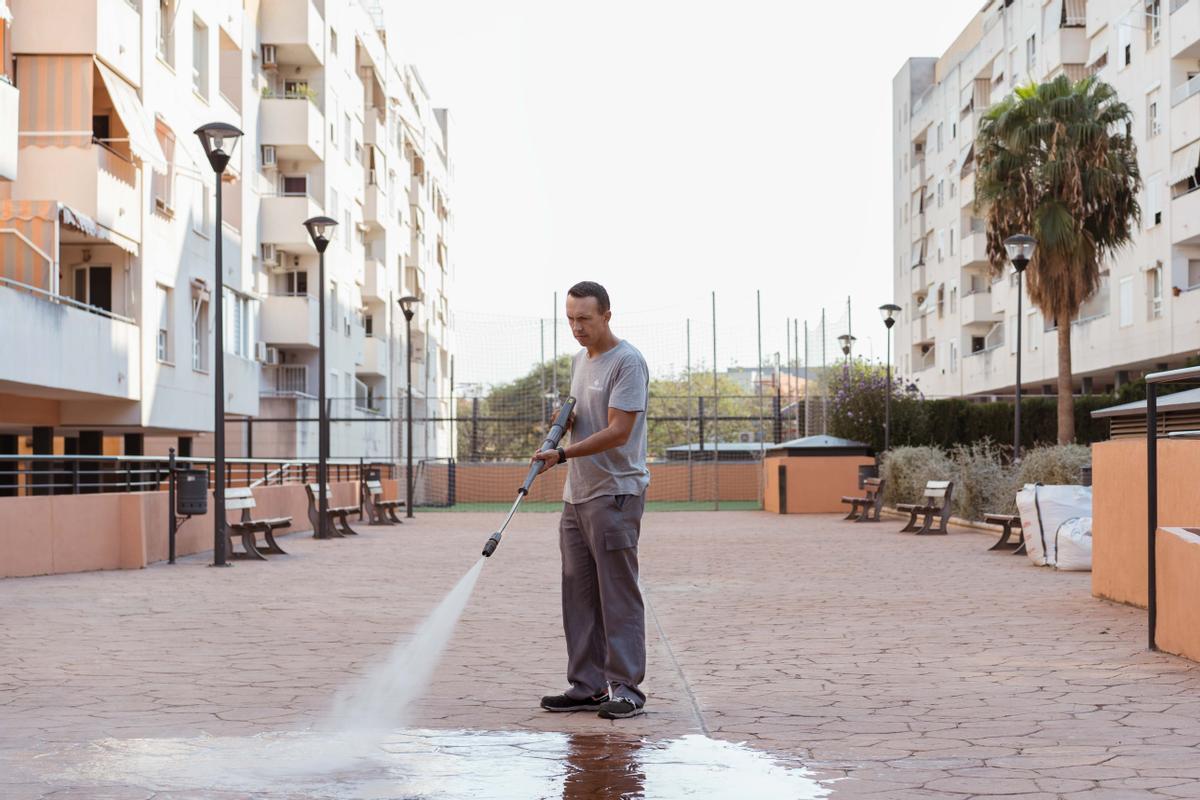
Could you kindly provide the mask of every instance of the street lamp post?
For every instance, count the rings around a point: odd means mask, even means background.
[[[1023,272],[1033,256],[1036,246],[1036,240],[1031,236],[1024,234],[1017,234],[1004,239],[1005,249],[1017,275],[1017,299],[1018,303],[1016,325],[1016,374],[1014,424],[1014,440],[1013,463],[1019,463],[1021,455],[1021,402],[1022,398],[1021,365],[1022,354],[1021,347],[1022,311],[1023,300],[1022,279]]]
[[[848,334],[842,334],[838,338],[843,354],[846,358],[847,365],[849,364],[851,351],[856,338],[852,335]]]
[[[328,462],[330,445],[329,418],[327,405],[326,368],[325,253],[338,221],[326,216],[315,216],[303,222],[318,253],[319,262],[318,279],[319,337],[318,348],[318,467],[317,480],[319,485],[318,502],[318,528],[314,532],[314,538],[323,539],[332,538],[328,517]]]
[[[398,300],[406,322],[406,518],[413,518],[414,488],[413,455],[412,356],[412,320],[415,312],[414,305],[420,302],[420,298],[415,296],[405,296]]]
[[[885,433],[884,452],[890,451],[890,410],[892,390],[891,351],[891,330],[895,323],[895,314],[901,311],[900,306],[893,304],[886,304],[878,307],[887,330],[886,361],[885,416]]]
[[[241,130],[227,123],[215,122],[197,128],[194,132],[198,137],[215,175],[216,190],[215,245],[215,288],[209,303],[213,306],[215,339],[213,357],[214,391],[214,555],[213,566],[231,566],[227,559],[225,529],[226,522],[225,501],[225,450],[224,427],[225,405],[224,375],[223,298],[222,211],[222,176],[231,158],[238,140],[244,134]]]

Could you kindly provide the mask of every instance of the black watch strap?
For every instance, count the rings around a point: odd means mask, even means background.
[[[560,460],[559,463],[565,463],[567,460],[567,456],[563,447],[558,447],[557,451]]]

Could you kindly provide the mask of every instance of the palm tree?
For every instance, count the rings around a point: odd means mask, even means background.
[[[986,210],[988,256],[993,274],[1001,275],[1007,261],[1003,240],[1015,233],[1028,233],[1037,240],[1037,249],[1025,272],[1029,298],[1048,320],[1056,322],[1058,334],[1058,442],[1068,443],[1074,440],[1074,403],[1072,390],[1071,327],[1080,307],[1100,286],[1101,264],[1130,242],[1141,214],[1137,199],[1141,184],[1134,142],[1130,134],[1132,114],[1111,86],[1090,76],[1075,83],[1061,75],[1046,83],[1023,86],[987,111],[982,119],[976,141],[977,164],[976,207]]]

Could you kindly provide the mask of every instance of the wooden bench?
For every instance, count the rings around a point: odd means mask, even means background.
[[[914,504],[898,504],[897,510],[910,513],[910,520],[900,532],[914,531],[919,535],[927,535],[934,534],[943,535],[947,533],[947,526],[950,515],[953,481],[928,481],[921,502]],[[923,523],[918,525],[917,521],[920,516],[924,517]],[[934,524],[935,517],[939,520],[938,525]]]
[[[383,499],[384,490],[380,479],[368,475],[367,479],[361,482],[362,503],[371,525],[396,524],[403,524],[396,514],[396,510],[405,507],[405,500],[389,500]]]
[[[226,510],[241,510],[241,520],[234,522],[225,522],[226,547],[229,557],[239,559],[255,558],[265,560],[264,552],[273,554],[286,555],[285,551],[279,546],[274,537],[274,531],[292,526],[292,517],[252,519],[250,512],[257,504],[250,488],[227,488],[225,492],[225,502]],[[235,552],[232,539],[235,534],[240,535],[243,547],[243,552]],[[257,542],[258,534],[262,534],[265,544],[260,548]]]
[[[327,514],[330,525],[330,531],[333,536],[340,537],[347,535],[358,535],[350,526],[348,518],[350,514],[358,513],[360,509],[356,506],[335,506],[330,503],[327,510]],[[306,490],[308,498],[308,516],[313,528],[314,537],[319,536],[321,527],[318,521],[320,484],[306,484]],[[332,499],[332,487],[326,483],[327,498]]]
[[[1026,546],[1021,518],[1015,515],[991,513],[986,513],[984,517],[985,522],[1002,526],[1002,533],[1000,539],[988,550],[997,550],[1012,549],[1014,554],[1025,554]],[[1018,531],[1018,542],[1009,541],[1014,529]]]
[[[848,520],[853,519],[857,522],[880,521],[880,515],[883,499],[884,478],[865,478],[864,483],[864,497],[843,496],[840,501],[851,505],[850,511],[844,519]]]

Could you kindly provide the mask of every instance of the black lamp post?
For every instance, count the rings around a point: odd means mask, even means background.
[[[893,304],[886,304],[878,307],[887,330],[886,361],[885,416],[885,435],[884,452],[890,451],[890,409],[892,390],[891,355],[891,330],[896,321],[895,316],[901,310],[900,306]]]
[[[414,305],[420,302],[420,298],[415,296],[404,296],[398,301],[406,321],[406,518],[413,518],[414,488],[413,457],[413,415],[412,382],[412,320],[415,313]]]
[[[338,221],[326,216],[316,216],[303,222],[319,255],[318,290],[319,323],[318,388],[318,482],[319,486],[318,503],[318,529],[314,531],[314,538],[322,539],[331,538],[328,516],[328,463],[330,445],[329,418],[327,406],[326,364],[325,264],[324,255]]]
[[[216,212],[214,237],[215,247],[215,290],[210,300],[213,307],[215,336],[213,361],[214,387],[214,557],[213,566],[228,566],[224,529],[226,524],[225,499],[225,454],[224,421],[225,416],[223,310],[222,204],[221,180],[238,140],[244,134],[241,130],[227,123],[215,122],[197,128],[194,132],[198,137],[215,175],[216,191]]]
[[[1022,398],[1021,365],[1022,354],[1021,349],[1022,307],[1023,303],[1022,274],[1035,252],[1036,242],[1033,237],[1025,234],[1016,234],[1005,239],[1004,244],[1008,257],[1016,272],[1018,301],[1016,327],[1016,376],[1014,422],[1014,445],[1013,462],[1019,463],[1021,455],[1021,402]]]

